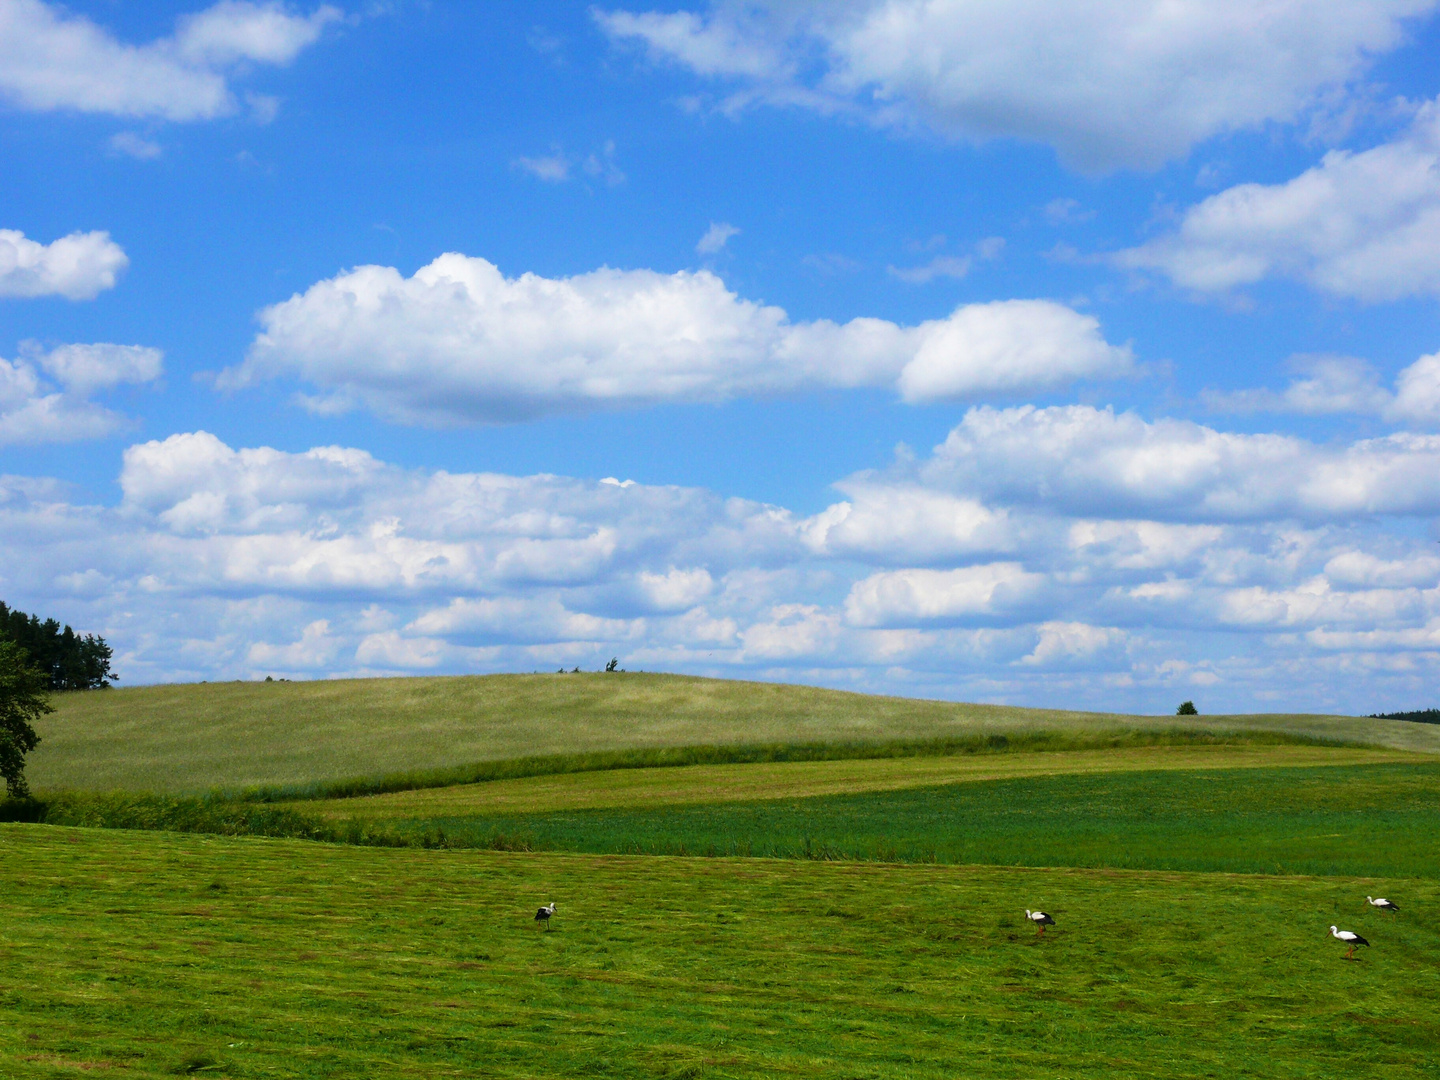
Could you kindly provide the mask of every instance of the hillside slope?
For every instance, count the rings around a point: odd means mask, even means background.
[[[179,792],[257,784],[290,784],[527,756],[597,750],[721,744],[930,739],[1041,729],[1080,731],[1165,728],[1281,731],[1440,754],[1440,726],[1340,717],[1274,715],[1184,718],[1069,712],[871,696],[810,687],[637,673],[608,674],[523,675],[169,685],[58,695],[55,712],[38,727],[43,741],[31,758],[28,776],[37,790],[85,788]]]

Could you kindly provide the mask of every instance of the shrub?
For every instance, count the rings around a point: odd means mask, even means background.
[[[1193,702],[1188,700],[1178,707],[1176,715],[1183,716],[1193,716],[1198,715],[1198,711]]]

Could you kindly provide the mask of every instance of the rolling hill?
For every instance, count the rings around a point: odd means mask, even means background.
[[[260,785],[292,785],[545,755],[652,748],[749,744],[866,743],[1057,731],[1078,734],[1114,731],[1268,732],[1440,754],[1440,726],[1352,717],[1274,714],[1177,718],[1060,711],[873,696],[811,687],[638,673],[474,676],[259,683],[248,682],[165,685],[57,695],[55,712],[39,727],[43,742],[31,757],[28,774],[35,789],[143,790],[176,793]]]

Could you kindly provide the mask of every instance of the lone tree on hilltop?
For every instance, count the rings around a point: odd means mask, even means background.
[[[1198,715],[1198,711],[1193,702],[1187,700],[1178,707],[1176,715],[1183,716],[1193,716]]]
[[[43,673],[30,666],[25,651],[13,642],[0,640],[0,774],[4,779],[9,797],[24,798],[30,794],[23,773],[26,756],[40,742],[32,724],[41,716],[53,711],[47,700],[47,679]]]

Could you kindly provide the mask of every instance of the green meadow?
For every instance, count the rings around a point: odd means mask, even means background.
[[[143,688],[59,697],[30,776],[40,798],[0,829],[0,1076],[433,1077],[437,1076],[804,1077],[1440,1077],[1440,794],[1440,728],[1394,721],[1306,716],[1167,718],[1041,712],[632,673]],[[1363,933],[1373,944],[1347,963],[1330,923]],[[1058,925],[1037,938],[1024,909],[1046,909]],[[536,929],[535,907],[558,903],[551,931]],[[1367,894],[1398,900],[1399,916],[1371,909]]]
[[[1349,878],[374,849],[291,841],[0,825],[1,1075],[53,1079],[83,1075],[279,1077],[596,1076],[639,1077],[1435,1077],[1440,1031],[1440,931],[1422,914],[1440,902],[1435,879],[1355,880]],[[1339,920],[1375,942],[1359,963],[1346,963],[1325,928]],[[1408,910],[1394,919],[1366,910],[1365,893],[1403,894]],[[1025,923],[1023,909],[1044,905],[1058,925],[1039,940]],[[550,933],[534,929],[534,906],[553,898],[559,907]]]
[[[451,846],[501,846],[549,851],[1119,868],[1398,877],[1440,877],[1440,762],[1419,764],[1148,771],[1046,776],[949,784],[942,787],[800,798],[517,814],[392,818],[386,822],[392,830],[439,838]]]
[[[1126,745],[1058,751],[1005,748],[983,752],[927,753],[907,757],[849,758],[593,770],[529,776],[434,788],[424,787],[360,797],[298,800],[281,805],[335,819],[357,817],[375,821],[521,814],[532,816],[559,810],[659,808],[853,794],[1027,777],[1207,769],[1233,769],[1431,762],[1433,757],[1381,749],[1237,742],[1209,744]]]

